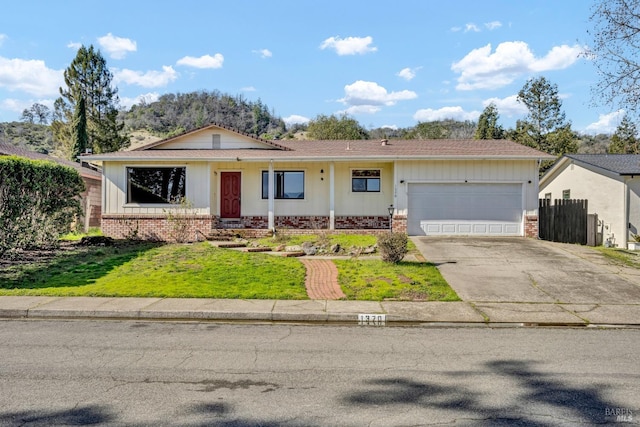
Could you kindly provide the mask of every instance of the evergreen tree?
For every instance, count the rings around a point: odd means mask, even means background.
[[[118,103],[117,88],[111,87],[112,76],[101,53],[92,46],[88,48],[82,45],[73,61],[64,73],[66,89],[60,88],[61,97],[55,102],[55,117],[52,128],[62,150],[71,158],[76,142],[68,137],[75,138],[76,129],[70,131],[80,113],[78,106],[83,101],[86,120],[85,130],[87,147],[98,153],[116,151],[127,146],[129,142],[128,137],[122,134],[124,123],[117,123],[117,107]]]
[[[81,98],[76,108],[73,123],[73,133],[74,143],[72,155],[72,159],[76,159],[85,152],[88,147],[87,123],[85,102],[84,98]]]
[[[621,122],[618,126],[614,134],[611,138],[611,142],[608,148],[608,153],[621,154],[638,154],[640,153],[638,141],[638,133],[636,125],[625,115]]]
[[[474,139],[503,139],[505,132],[503,128],[498,123],[499,114],[496,106],[494,103],[490,103],[483,111],[479,118],[476,131],[474,135]]]
[[[518,121],[513,140],[554,155],[561,155],[577,151],[577,139],[569,123],[565,122],[565,114],[562,110],[562,103],[558,95],[557,85],[552,84],[543,77],[528,80],[518,94],[517,99],[527,107],[528,111],[527,118],[523,121]]]

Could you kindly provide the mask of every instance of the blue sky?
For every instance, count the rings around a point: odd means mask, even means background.
[[[509,0],[407,1],[292,0],[176,1],[38,1],[4,3],[0,17],[0,121],[19,120],[22,110],[37,102],[52,107],[60,86],[64,85],[62,75],[82,44],[99,48],[113,74],[122,105],[128,107],[144,98],[150,102],[167,93],[213,90],[261,101],[289,123],[303,122],[320,114],[349,114],[367,128],[415,126],[418,122],[448,118],[475,120],[490,101],[497,103],[501,124],[510,128],[527,113],[514,98],[529,77],[543,76],[558,86],[564,109],[575,130],[592,134],[614,131],[624,113],[607,107],[591,107],[591,88],[598,80],[592,63],[579,55],[587,45],[591,0],[561,0],[513,1]]]

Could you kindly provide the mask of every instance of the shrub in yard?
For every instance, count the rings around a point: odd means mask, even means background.
[[[192,203],[187,198],[183,198],[177,203],[173,203],[177,206],[165,211],[167,215],[167,220],[170,227],[170,235],[171,239],[179,243],[192,242],[198,238],[192,234],[194,229],[194,216],[196,213]]]
[[[55,246],[60,235],[69,231],[74,218],[81,213],[80,193],[85,189],[84,183],[75,169],[48,161],[31,160],[14,156],[0,157],[0,258],[17,250],[32,248],[43,248]]]
[[[393,263],[397,263],[401,261],[408,252],[408,236],[404,233],[392,233],[381,234],[378,238],[377,244],[383,261]]]

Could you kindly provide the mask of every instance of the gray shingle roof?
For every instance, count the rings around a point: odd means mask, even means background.
[[[208,150],[178,149],[159,149],[158,145],[150,149],[98,154],[86,157],[90,160],[124,160],[128,159],[187,160],[261,160],[270,159],[286,161],[301,160],[352,160],[373,159],[380,160],[450,158],[461,159],[553,159],[554,157],[542,152],[511,141],[500,140],[391,140],[384,146],[380,141],[372,140],[330,141],[302,141],[282,140],[277,143],[282,148],[260,149],[230,149]]]
[[[640,175],[640,155],[628,154],[571,154],[565,156],[571,159],[590,165],[621,175]]]

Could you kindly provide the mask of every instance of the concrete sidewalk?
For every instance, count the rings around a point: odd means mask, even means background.
[[[640,326],[640,304],[608,304],[510,303],[431,302],[409,302],[391,301],[377,302],[363,301],[299,300],[245,300],[150,298],[37,297],[21,296],[0,296],[0,318],[55,319],[86,319],[183,320],[277,322],[358,324],[358,314],[386,314],[386,324],[434,324],[445,324],[501,326],[585,326],[589,325]]]

